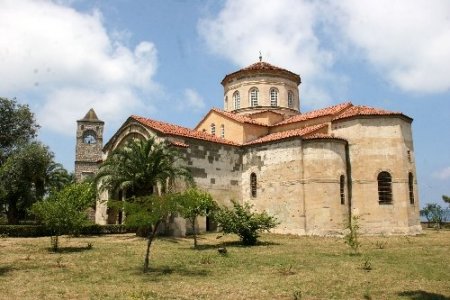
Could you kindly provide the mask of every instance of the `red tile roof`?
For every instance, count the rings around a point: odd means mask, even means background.
[[[134,115],[130,117],[143,125],[167,135],[171,135],[191,138],[213,142],[223,144],[233,145],[237,146],[238,144],[233,142],[211,134],[202,131],[198,131],[176,125],[164,122],[146,118]]]
[[[291,72],[287,70],[273,65],[266,62],[260,61],[241,69],[238,71],[237,72],[241,71],[254,70],[267,70],[284,71]]]
[[[300,84],[301,82],[300,76],[288,70],[269,64],[270,63],[260,61],[241,69],[237,71],[226,75],[222,81],[221,83],[222,85],[230,78],[236,76],[234,75],[245,73],[243,74],[252,73],[263,71],[268,71],[271,73],[276,73],[281,75],[284,74],[284,75],[289,77],[293,80],[297,82],[297,84]]]
[[[178,141],[169,141],[171,145],[178,147],[187,148],[190,146],[186,144]]]
[[[357,106],[353,106],[346,110],[342,113],[337,115],[333,120],[333,121],[359,116],[400,116],[405,117],[408,119],[412,120],[411,118],[405,115],[400,112],[394,112],[386,110],[371,107],[358,105]]]
[[[248,116],[252,116],[268,112],[270,113],[279,115],[284,116],[284,114],[280,112],[274,111],[270,109],[263,109],[265,110],[261,110],[247,114]]]
[[[290,130],[281,132],[273,133],[257,139],[246,143],[243,145],[249,145],[258,144],[275,141],[284,139],[292,137],[303,137],[313,133],[328,126],[327,124],[317,124],[319,125],[315,125],[306,127],[299,129]]]
[[[294,123],[307,120],[321,117],[326,116],[331,116],[336,115],[352,106],[353,106],[351,102],[345,102],[347,103],[343,103],[333,106],[322,109],[312,111],[307,113],[295,115],[289,118],[274,125],[273,126],[285,125],[286,124]]]
[[[257,121],[245,115],[239,115],[231,112],[227,112],[223,110],[216,108],[212,108],[208,113],[199,123],[199,124],[203,122],[212,110],[213,111],[240,123],[245,123],[257,125],[262,126],[268,126],[265,124]],[[196,129],[199,126],[197,125]]]

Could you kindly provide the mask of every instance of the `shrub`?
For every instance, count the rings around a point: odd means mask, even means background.
[[[441,229],[443,224],[446,220],[446,215],[448,214],[448,210],[447,209],[443,209],[439,204],[433,203],[429,203],[421,210],[420,211],[420,215],[425,217],[428,221],[428,225],[433,224],[436,229]]]
[[[43,225],[0,225],[0,235],[10,237],[44,237],[52,235],[52,231]],[[90,224],[83,226],[80,230],[80,234],[85,235],[115,234],[125,233],[130,232],[134,232],[137,230],[135,228],[131,228],[124,225],[109,224],[107,225]]]
[[[49,236],[53,233],[43,225],[0,225],[0,235],[4,235],[10,237],[38,237]]]
[[[265,211],[260,213],[250,211],[252,208],[251,204],[245,203],[241,205],[236,202],[232,201],[233,205],[232,209],[225,207],[218,210],[214,217],[217,222],[225,234],[232,233],[237,234],[244,245],[255,245],[260,232],[267,231],[275,227],[278,223],[275,217],[268,215]]]
[[[359,254],[359,249],[361,245],[360,241],[359,240],[359,234],[360,236],[359,229],[360,229],[359,222],[360,217],[356,215],[353,215],[346,225],[346,229],[348,229],[348,233],[344,236],[345,243],[352,249],[354,255]]]

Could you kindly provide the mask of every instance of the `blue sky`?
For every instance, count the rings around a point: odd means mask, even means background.
[[[200,1],[166,0],[155,1],[131,0],[86,1],[0,0],[0,95],[29,104],[42,127],[39,138],[55,152],[56,159],[68,169],[73,170],[76,122],[92,107],[106,123],[105,142],[130,114],[136,114],[193,128],[211,107],[222,107],[223,90],[220,82],[225,75],[257,61],[260,50],[265,61],[301,74],[300,98],[303,112],[347,101],[402,112],[414,118],[413,127],[415,150],[421,205],[428,202],[441,202],[441,195],[450,193],[450,1],[391,0],[373,1],[347,0],[339,1],[275,0],[260,1],[254,0]]]

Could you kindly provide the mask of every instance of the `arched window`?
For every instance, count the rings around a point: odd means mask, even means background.
[[[83,134],[83,142],[86,144],[96,144],[97,142],[97,137],[96,133],[92,130],[86,130]]]
[[[213,122],[210,126],[211,130],[211,134],[215,135],[215,125]]]
[[[410,204],[414,204],[414,190],[413,185],[414,177],[412,173],[410,171],[408,175],[408,180],[409,194]]]
[[[278,104],[278,90],[274,88],[273,87],[270,91],[270,94],[271,106],[277,106]]]
[[[225,130],[224,125],[223,123],[221,126],[221,137],[224,138],[225,134]]]
[[[389,172],[383,171],[378,174],[377,180],[378,184],[379,205],[380,204],[392,204],[392,178]]]
[[[255,198],[257,195],[257,177],[255,173],[251,173],[250,178],[250,184],[251,192],[251,196]]]
[[[288,91],[288,106],[289,108],[293,108],[293,93],[292,91]]]
[[[345,204],[345,177],[346,176],[342,175],[340,177],[340,201],[342,205]]]
[[[254,88],[253,87],[250,91],[250,106],[255,107],[253,106],[258,106],[258,89]]]
[[[228,98],[226,95],[224,102],[224,109],[227,110],[228,108]]]
[[[240,95],[238,91],[234,92],[233,96],[234,106],[235,109],[240,109]]]

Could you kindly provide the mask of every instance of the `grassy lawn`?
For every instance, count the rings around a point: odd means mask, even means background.
[[[350,255],[348,246],[339,238],[300,237],[268,234],[262,236],[260,245],[253,247],[238,246],[235,235],[216,240],[217,233],[202,235],[200,239],[201,250],[192,250],[192,239],[158,238],[152,248],[152,272],[143,275],[141,270],[145,249],[145,241],[131,234],[61,239],[61,254],[48,252],[49,238],[0,238],[0,299],[7,299],[450,299],[450,230],[426,230],[423,235],[412,237],[364,237],[361,256]],[[225,257],[216,250],[223,243],[227,245],[228,253]],[[92,244],[92,249],[86,246]]]

